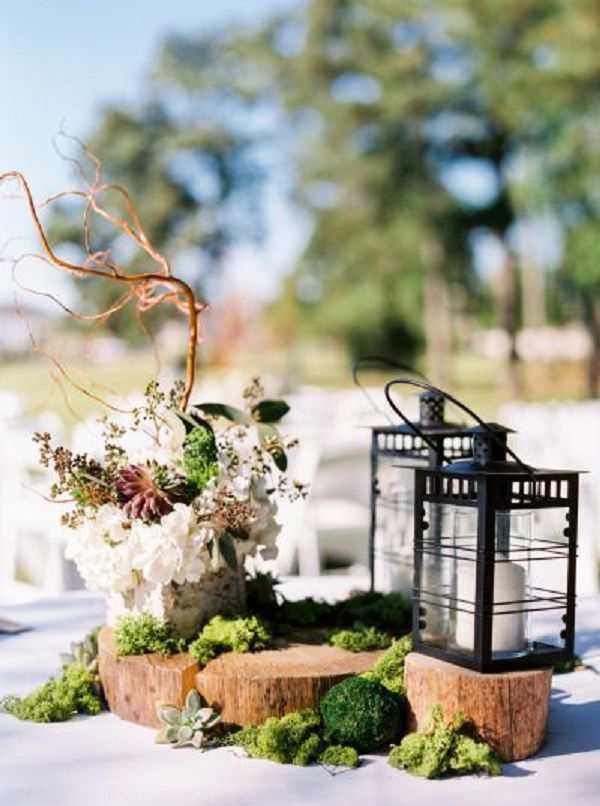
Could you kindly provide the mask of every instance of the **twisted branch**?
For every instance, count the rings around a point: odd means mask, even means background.
[[[134,205],[127,191],[118,185],[100,181],[100,163],[93,155],[89,155],[96,167],[94,181],[88,190],[77,190],[65,191],[52,195],[36,207],[28,182],[20,171],[10,171],[0,175],[0,184],[9,180],[16,180],[22,189],[31,218],[42,246],[43,255],[35,255],[47,264],[80,277],[89,276],[124,284],[129,287],[114,305],[99,314],[86,316],[75,313],[59,302],[62,308],[77,319],[104,319],[122,308],[132,297],[136,296],[139,313],[144,312],[165,301],[170,302],[187,316],[188,334],[186,369],[186,379],[180,402],[181,409],[186,410],[194,383],[196,354],[199,334],[199,316],[208,306],[206,302],[196,300],[193,290],[185,281],[173,275],[169,261],[153,246],[144,230]],[[69,197],[83,198],[86,202],[83,221],[86,258],[82,264],[76,264],[59,257],[52,248],[40,220],[38,209],[58,200]],[[112,261],[108,250],[93,251],[91,247],[90,228],[90,217],[92,213],[103,219],[128,236],[158,267],[158,271],[133,274],[126,274],[120,266]],[[118,194],[125,206],[132,223],[107,210],[99,203],[98,196],[110,192]],[[58,367],[56,360],[50,357],[54,364]],[[57,302],[52,295],[44,294]],[[85,393],[90,393],[78,387]]]

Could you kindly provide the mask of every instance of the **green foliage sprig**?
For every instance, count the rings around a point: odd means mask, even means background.
[[[502,770],[498,757],[488,744],[475,741],[461,732],[465,723],[465,717],[457,713],[450,724],[445,723],[441,707],[437,704],[432,710],[432,723],[428,732],[407,734],[399,745],[392,747],[389,757],[389,764],[393,767],[406,770],[414,775],[427,778],[437,778],[447,775],[461,775],[473,773],[485,773],[491,775],[501,774]]]
[[[352,595],[344,600],[333,603],[316,600],[311,597],[296,601],[284,601],[275,609],[271,606],[265,616],[279,623],[295,627],[333,627],[355,629],[369,627],[395,635],[401,635],[410,630],[412,614],[412,602],[399,593],[384,594],[376,592],[361,592]]]
[[[185,650],[185,642],[173,635],[167,623],[148,613],[142,613],[122,616],[117,619],[114,635],[114,643],[117,656],[136,655],[155,653],[165,656]]]
[[[553,665],[553,674],[560,674],[569,673],[583,666],[580,656],[575,655],[574,657],[563,661],[559,661]]]
[[[323,722],[325,738],[331,742],[354,747],[359,752],[372,752],[387,744],[400,734],[403,722],[403,709],[401,701],[398,697],[376,682],[360,677],[350,677],[332,687],[321,700],[319,709]]]
[[[264,623],[255,616],[234,618],[226,618],[222,616],[215,616],[203,629],[197,639],[188,646],[188,652],[203,666],[222,652],[231,651],[239,653],[253,652],[268,648],[273,638]]]
[[[391,636],[387,633],[382,632],[373,627],[360,627],[359,629],[353,630],[342,630],[334,632],[329,638],[329,644],[333,646],[355,652],[359,652],[380,649],[384,649],[390,646],[392,642]]]
[[[192,428],[185,438],[183,449],[182,469],[186,477],[195,487],[198,492],[202,491],[211,479],[218,475],[219,470],[217,445],[213,429],[207,424],[198,424]]]

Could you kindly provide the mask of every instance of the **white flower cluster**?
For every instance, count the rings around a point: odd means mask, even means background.
[[[154,523],[131,517],[117,504],[107,503],[94,510],[88,510],[81,526],[68,532],[66,556],[75,562],[88,588],[106,595],[111,603],[110,621],[121,612],[146,610],[162,617],[162,592],[169,584],[198,583],[209,574],[214,574],[227,565],[226,553],[219,550],[219,541],[227,529],[227,518],[234,513],[240,520],[241,532],[231,540],[238,566],[242,566],[246,558],[258,554],[266,560],[276,557],[276,539],[281,527],[276,521],[277,505],[267,487],[267,476],[261,473],[258,444],[248,428],[236,427],[216,437],[219,450],[219,471],[195,500],[188,504],[176,503],[171,511]],[[180,420],[170,412],[165,412],[158,422],[138,430],[127,432],[122,442],[129,460],[140,462],[151,460],[173,467],[180,463],[186,431]]]

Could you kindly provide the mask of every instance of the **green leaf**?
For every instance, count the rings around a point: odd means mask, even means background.
[[[191,741],[193,746],[197,749],[201,749],[202,747],[204,737],[202,731],[196,731],[193,736]]]
[[[183,743],[191,740],[193,735],[193,731],[191,727],[184,725],[179,730],[179,742]]]
[[[245,412],[232,406],[226,404],[216,403],[204,403],[202,404],[194,404],[193,407],[203,412],[204,414],[215,417],[222,417],[236,423],[247,425],[251,424],[252,420]]]
[[[281,437],[280,433],[276,427],[272,425],[264,423],[258,423],[257,428],[261,445],[271,456],[276,467],[282,472],[286,470],[288,465],[287,456],[281,444]]]
[[[157,717],[168,726],[176,726],[181,724],[181,709],[170,703],[157,703],[156,708]]]
[[[264,400],[252,407],[252,416],[255,421],[265,423],[272,423],[280,421],[290,410],[290,406],[283,400]]]
[[[155,743],[162,744],[168,743],[171,741],[167,737],[168,731],[171,729],[167,727],[158,731],[155,736]]]
[[[238,566],[234,538],[227,532],[219,537],[219,548],[226,562],[232,570],[236,570]]]
[[[282,472],[285,472],[288,466],[287,456],[284,450],[280,447],[276,447],[269,451],[277,468]]]
[[[208,421],[193,413],[185,412],[177,412],[177,417],[181,420],[185,427],[186,435],[192,432],[197,427],[202,426],[212,431],[213,429]]]
[[[177,742],[179,738],[179,727],[175,726],[169,726],[165,731],[165,737],[167,742],[172,743]]]
[[[200,695],[196,689],[192,689],[187,693],[186,704],[186,709],[192,712],[196,712],[200,709],[201,703]]]

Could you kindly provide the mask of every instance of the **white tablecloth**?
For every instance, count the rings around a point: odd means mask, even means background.
[[[600,598],[581,601],[578,611],[578,648],[590,668],[554,678],[548,738],[545,748],[533,759],[504,766],[504,777],[492,779],[472,777],[434,781],[421,780],[388,767],[385,756],[367,756],[360,769],[331,774],[320,766],[300,768],[244,758],[237,749],[218,749],[200,754],[190,749],[174,749],[153,744],[153,731],[120,720],[108,713],[93,717],[79,717],[67,723],[44,725],[22,722],[0,714],[0,806],[205,806],[315,806],[319,804],[351,806],[429,806],[521,806],[600,806]],[[104,618],[102,602],[88,594],[70,594],[58,599],[2,609],[2,615],[30,623],[36,630],[13,637],[0,636],[0,695],[26,693],[57,670],[57,654]],[[295,594],[344,595],[349,584],[347,579],[296,583]]]

